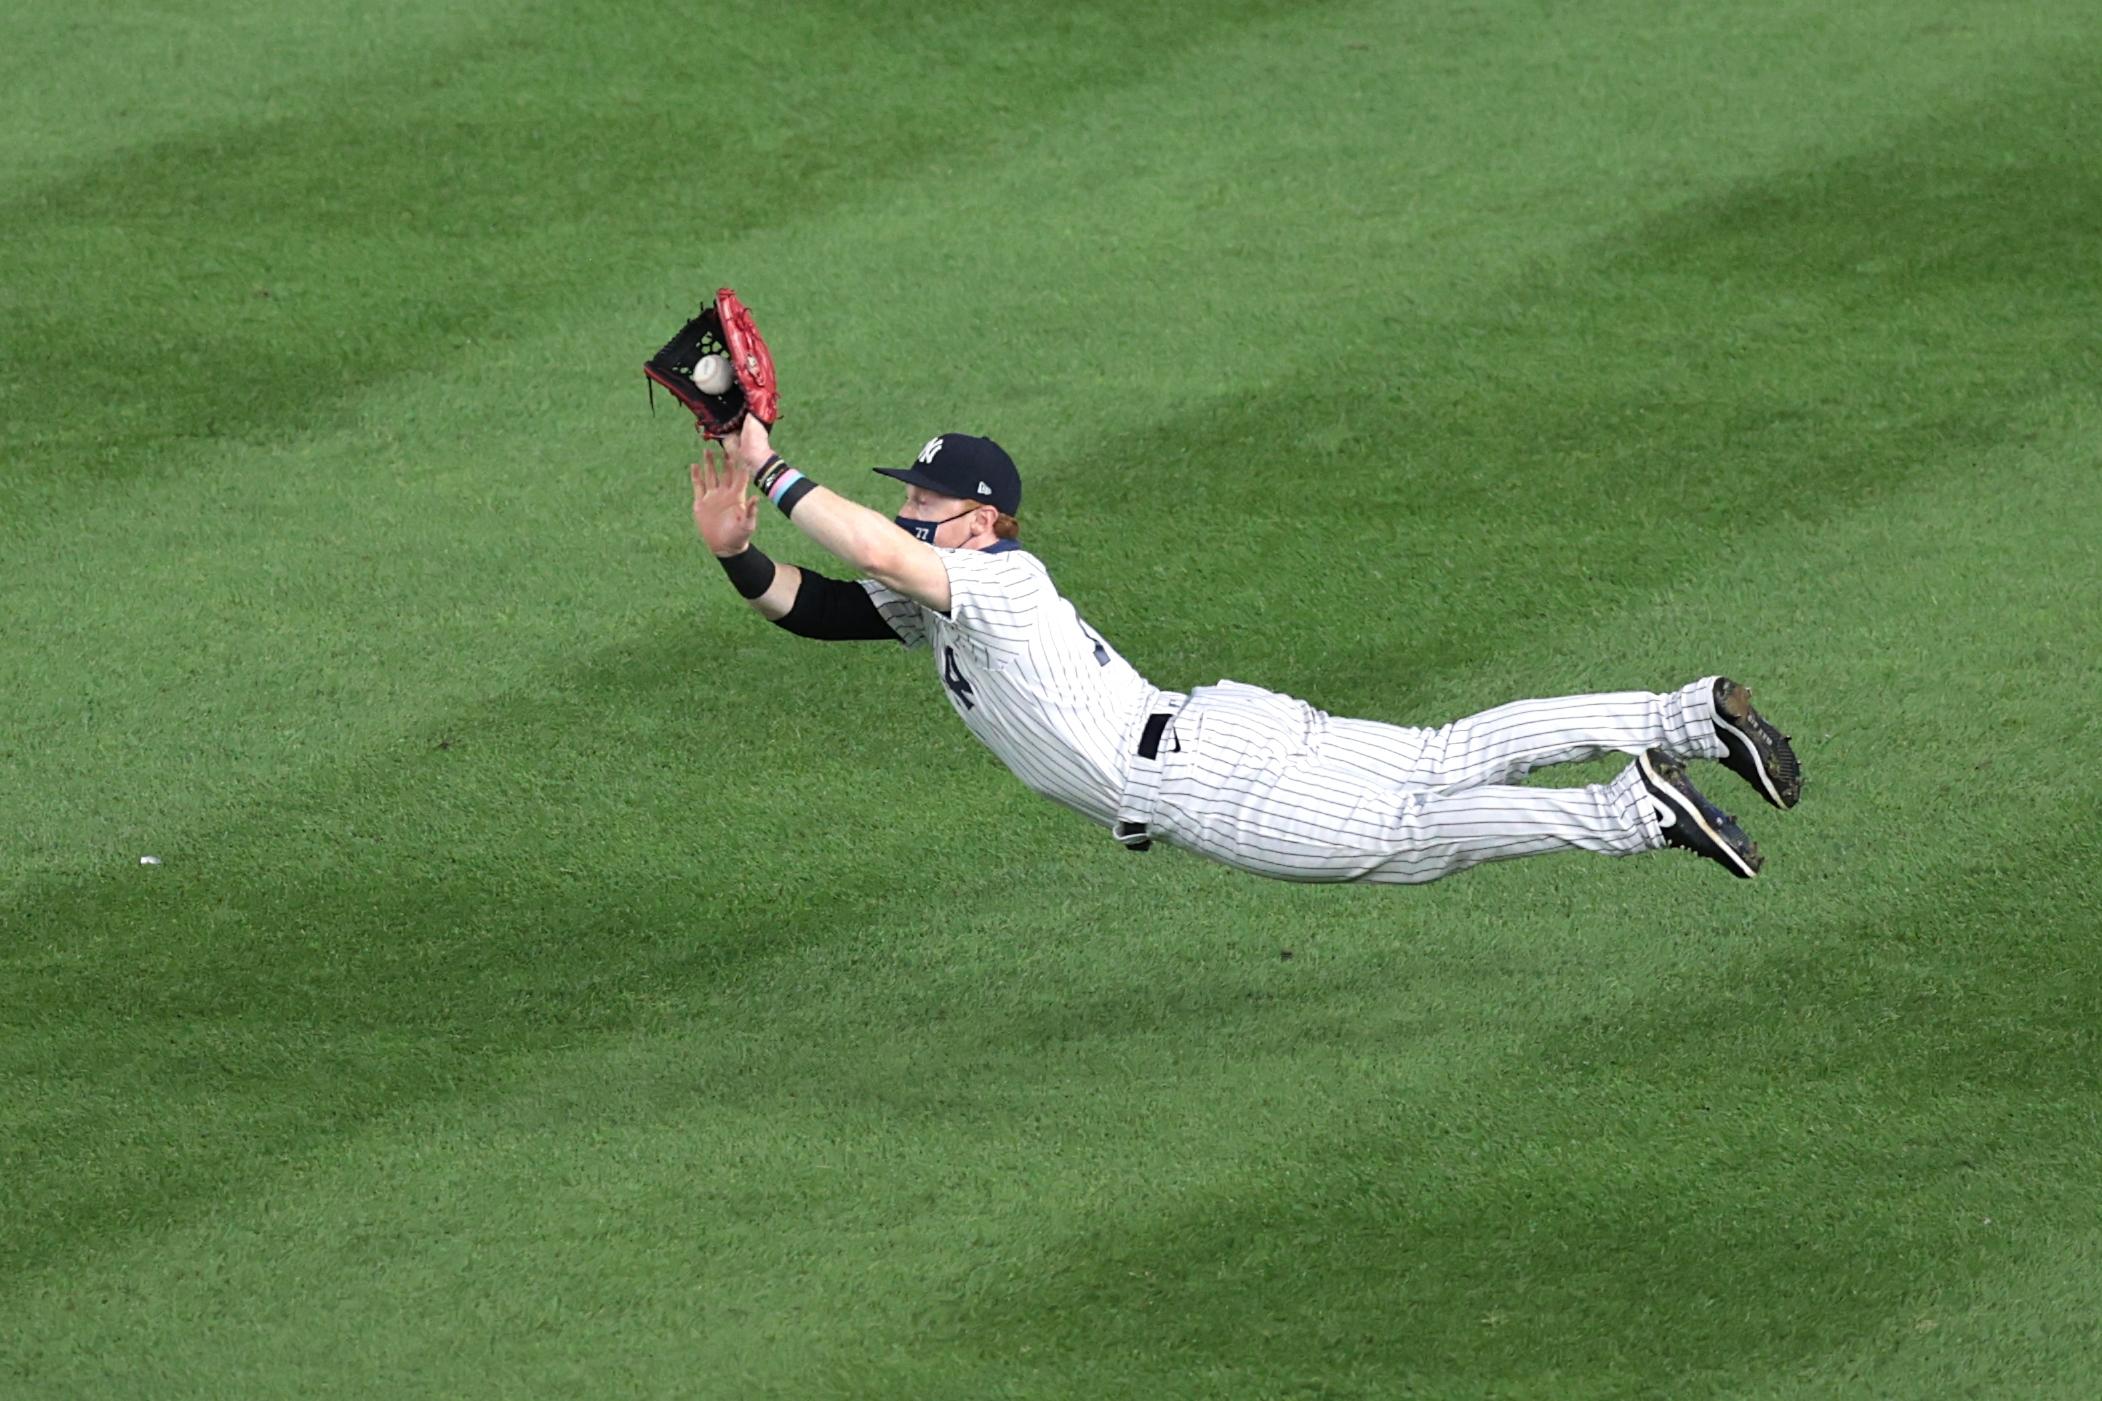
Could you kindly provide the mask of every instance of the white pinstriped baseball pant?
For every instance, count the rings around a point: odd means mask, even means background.
[[[1712,676],[1669,693],[1621,692],[1515,702],[1433,729],[1330,716],[1297,699],[1232,681],[1196,689],[1176,716],[1161,749],[1149,830],[1171,843],[1264,876],[1303,882],[1423,883],[1489,861],[1572,850],[1627,856],[1662,846],[1661,830],[1633,763],[1610,783],[1561,789],[1516,785],[1534,767],[1659,748],[1681,759],[1720,758],[1726,751],[1715,730]]]

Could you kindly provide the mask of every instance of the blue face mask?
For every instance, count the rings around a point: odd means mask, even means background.
[[[894,518],[894,523],[923,542],[933,543],[936,530],[942,525],[978,509],[974,506],[938,521],[927,521],[909,517],[902,514]]]

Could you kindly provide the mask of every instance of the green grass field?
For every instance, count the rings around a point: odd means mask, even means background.
[[[32,4],[0,58],[0,1397],[2093,1397],[2102,1394],[2102,723],[2102,21],[2089,0],[1310,4],[519,6],[185,0],[148,9]],[[1014,783],[953,719],[921,654],[800,643],[748,614],[692,535],[685,414],[647,403],[638,363],[720,282],[754,305],[785,378],[783,447],[822,479],[890,513],[889,466],[948,427],[999,437],[1029,482],[1025,537],[1095,624],[1163,687],[1240,677],[1352,714],[1425,724],[1522,696],[1739,675],[1796,735],[1810,779],[1799,811],[1771,813],[1719,769],[1698,771],[1766,849],[1767,877],[1746,885],[1684,855],[1507,863],[1416,890],[1270,885],[1168,850],[1138,857]],[[759,542],[784,560],[817,556],[769,511]]]

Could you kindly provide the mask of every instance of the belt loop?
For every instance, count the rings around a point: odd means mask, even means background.
[[[1181,753],[1180,736],[1174,736],[1171,727],[1186,698],[1178,695],[1161,695],[1155,702],[1163,707],[1147,715],[1128,759],[1124,790],[1111,828],[1117,840],[1131,850],[1144,851],[1151,846],[1150,829],[1161,776],[1160,752],[1164,738],[1169,741],[1169,753]]]

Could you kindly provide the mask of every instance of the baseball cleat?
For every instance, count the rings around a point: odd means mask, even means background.
[[[1788,738],[1752,708],[1749,688],[1726,678],[1719,678],[1713,686],[1717,733],[1729,752],[1719,761],[1753,786],[1771,805],[1785,810],[1798,803],[1801,790],[1800,766]]]
[[[1652,749],[1637,757],[1637,763],[1660,824],[1665,844],[1685,849],[1719,863],[1739,878],[1752,879],[1764,863],[1757,849],[1732,818],[1703,797],[1688,781],[1683,766],[1660,750]]]

